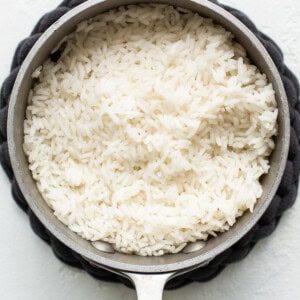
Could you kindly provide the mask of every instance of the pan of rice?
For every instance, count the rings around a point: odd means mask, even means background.
[[[274,63],[260,42],[240,21],[210,1],[169,0],[143,1],[118,0],[104,1],[95,0],[85,2],[62,17],[43,34],[25,60],[18,75],[10,101],[8,121],[8,144],[13,169],[20,188],[34,213],[53,235],[92,264],[125,276],[133,281],[137,289],[139,299],[160,299],[165,282],[175,276],[204,265],[236,242],[252,228],[267,208],[277,189],[286,163],[289,141],[289,117],[287,101],[282,82]]]

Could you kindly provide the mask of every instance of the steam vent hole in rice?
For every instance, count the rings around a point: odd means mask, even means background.
[[[36,81],[30,93],[24,126],[24,149],[28,159],[31,172],[41,194],[58,219],[83,238],[92,241],[102,240],[112,244],[115,249],[124,253],[146,256],[180,252],[189,241],[205,240],[210,236],[228,230],[246,210],[252,211],[258,198],[262,195],[261,176],[269,171],[269,157],[274,147],[273,137],[277,132],[277,107],[274,90],[264,74],[250,62],[244,49],[227,30],[210,20],[188,11],[170,6],[149,4],[127,6],[111,10],[79,24],[74,32],[64,39],[59,47],[61,56],[54,60],[50,58],[32,74]]]

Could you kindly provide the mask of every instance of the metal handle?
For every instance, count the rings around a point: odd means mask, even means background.
[[[105,265],[101,265],[87,259],[91,265],[99,268],[103,268],[109,271],[125,277],[129,279],[134,283],[137,293],[138,300],[162,300],[163,293],[164,287],[168,280],[175,277],[203,266],[207,265],[213,257],[197,265],[193,265],[192,267],[167,273],[156,273],[152,274],[138,273],[133,273],[107,267]],[[98,245],[104,251],[109,252],[107,247],[101,243]],[[197,243],[197,250],[199,245]],[[195,250],[195,247],[191,248]]]
[[[138,300],[162,300],[162,298],[164,287],[166,283],[175,273],[152,274],[147,275],[147,274],[125,273],[124,273],[127,277],[131,279],[135,286],[137,293]]]

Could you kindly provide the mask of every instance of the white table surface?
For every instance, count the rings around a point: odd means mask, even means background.
[[[0,211],[0,225],[3,230],[0,251],[0,299],[8,300],[69,299],[75,300],[114,299],[132,300],[136,298],[134,291],[120,284],[105,283],[94,279],[83,271],[67,266],[59,261],[53,254],[51,248],[34,234],[30,228],[27,216],[15,205],[10,192],[10,184],[1,168],[0,173],[1,206]],[[285,214],[281,221],[280,225],[274,234],[260,242],[245,260],[230,266],[214,280],[203,284],[195,283],[175,291],[165,291],[164,299],[171,300],[188,299],[192,300],[201,299],[213,299],[232,300],[238,299],[253,300],[296,300],[300,298],[300,198],[294,207]],[[300,0],[223,0],[224,3],[237,7],[247,13],[255,22],[258,27],[277,41],[284,51],[287,63],[299,78],[300,76]],[[42,14],[55,8],[61,1],[57,0],[0,0],[0,34],[1,38],[0,57],[0,82],[2,82],[8,73],[14,49],[19,41],[27,36]]]

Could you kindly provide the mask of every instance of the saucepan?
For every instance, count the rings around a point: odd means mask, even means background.
[[[172,278],[208,263],[216,256],[231,246],[244,236],[257,222],[269,205],[279,185],[286,163],[289,144],[290,126],[288,105],[284,87],[277,69],[268,53],[253,33],[236,18],[217,5],[207,0],[141,0],[90,0],[73,9],[57,21],[42,35],[26,58],[20,70],[14,86],[10,101],[8,120],[8,138],[9,152],[14,173],[21,190],[30,207],[39,219],[52,234],[68,247],[83,257],[93,265],[119,274],[132,280],[136,288],[139,299],[161,299],[165,283]],[[245,47],[252,62],[264,72],[274,87],[279,110],[278,123],[278,135],[275,140],[276,147],[270,159],[270,172],[261,179],[263,187],[263,194],[256,204],[253,213],[247,212],[228,231],[208,240],[205,244],[197,242],[190,245],[181,253],[164,255],[160,257],[143,257],[135,255],[128,255],[116,252],[108,244],[102,243],[95,245],[74,233],[58,220],[41,196],[31,175],[26,157],[23,150],[23,124],[29,91],[33,83],[32,74],[36,68],[42,64],[65,36],[74,30],[77,24],[100,13],[119,6],[138,3],[154,3],[167,4],[184,8],[198,13],[202,16],[210,18],[233,33],[238,41]]]

